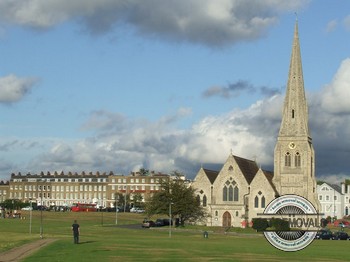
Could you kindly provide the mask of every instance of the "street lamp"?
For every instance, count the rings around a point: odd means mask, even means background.
[[[171,207],[173,203],[171,201],[169,204],[169,238],[171,238],[172,221],[172,212]]]
[[[41,190],[40,201],[41,199],[40,204],[41,204],[40,209],[40,237],[42,240],[43,236],[43,186],[41,183],[40,188],[40,192]]]
[[[31,235],[32,231],[32,200],[30,197],[29,202],[30,200],[30,223],[29,232]]]
[[[115,197],[115,206],[116,212],[115,210],[116,214],[116,219],[115,223],[117,226],[118,220],[118,206],[117,205],[118,195],[116,192]]]

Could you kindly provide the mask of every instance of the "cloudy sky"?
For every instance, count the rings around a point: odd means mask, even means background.
[[[14,0],[0,2],[0,179],[8,179],[11,173],[36,173],[41,171],[104,172],[112,171],[118,174],[127,174],[142,167],[159,172],[180,171],[192,179],[201,165],[208,168],[224,163],[230,153],[257,161],[264,169],[273,170],[273,153],[281,119],[283,98],[285,93],[296,13],[298,18],[305,86],[309,107],[310,128],[316,153],[316,173],[318,178],[336,182],[350,177],[350,2],[345,0],[324,1],[246,0],[61,0]]]

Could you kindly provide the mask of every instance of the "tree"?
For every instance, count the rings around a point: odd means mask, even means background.
[[[151,217],[152,215],[159,214],[170,215],[170,207],[171,209],[171,219],[175,217],[179,219],[181,226],[184,226],[185,222],[190,221],[195,221],[202,220],[207,215],[203,207],[199,204],[195,195],[195,191],[192,187],[188,187],[181,181],[170,181],[168,182],[163,182],[161,185],[161,190],[153,195],[149,201],[146,206],[146,213]]]
[[[126,195],[121,193],[117,193],[116,196],[116,203],[118,207],[122,207],[123,211],[125,211],[129,210],[130,206],[130,194],[126,194]]]
[[[142,176],[146,176],[149,172],[149,170],[144,168],[140,168],[139,171],[139,172]]]
[[[137,193],[133,194],[133,200],[132,200],[134,208],[135,207],[141,207],[143,198],[141,194],[140,193]]]

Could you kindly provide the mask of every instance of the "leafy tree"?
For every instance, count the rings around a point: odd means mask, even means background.
[[[139,171],[139,173],[143,176],[147,175],[149,172],[149,170],[144,168],[140,168]]]
[[[158,214],[170,215],[170,207],[171,209],[171,219],[175,217],[178,218],[182,226],[188,221],[197,221],[202,219],[207,216],[207,215],[203,207],[200,206],[195,195],[195,191],[192,187],[188,187],[182,182],[184,181],[176,181],[163,182],[161,185],[161,190],[155,193],[147,204],[146,207],[146,213],[150,216]]]
[[[122,207],[123,212],[125,209],[125,211],[129,210],[130,206],[130,194],[126,194],[126,195],[122,193],[117,193],[116,195],[117,205],[118,207]]]
[[[141,207],[143,198],[141,194],[140,193],[137,193],[133,194],[133,206],[136,207]]]
[[[21,200],[17,199],[6,199],[2,204],[2,205],[4,208],[13,210],[18,209],[16,210],[20,209],[26,205],[27,204],[24,204]]]

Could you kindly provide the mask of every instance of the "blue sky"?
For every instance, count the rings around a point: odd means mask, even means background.
[[[11,173],[36,173],[41,171],[104,172],[112,171],[118,174],[127,174],[142,167],[161,172],[181,171],[192,179],[201,165],[208,167],[223,163],[230,153],[258,161],[263,168],[272,170],[274,148],[281,118],[281,110],[287,78],[294,26],[297,11],[305,84],[309,105],[310,127],[316,153],[316,176],[334,182],[349,178],[350,119],[350,51],[350,3],[346,1],[298,1],[208,0],[165,1],[69,0],[15,0],[0,2],[0,157],[0,179],[8,179]]]

